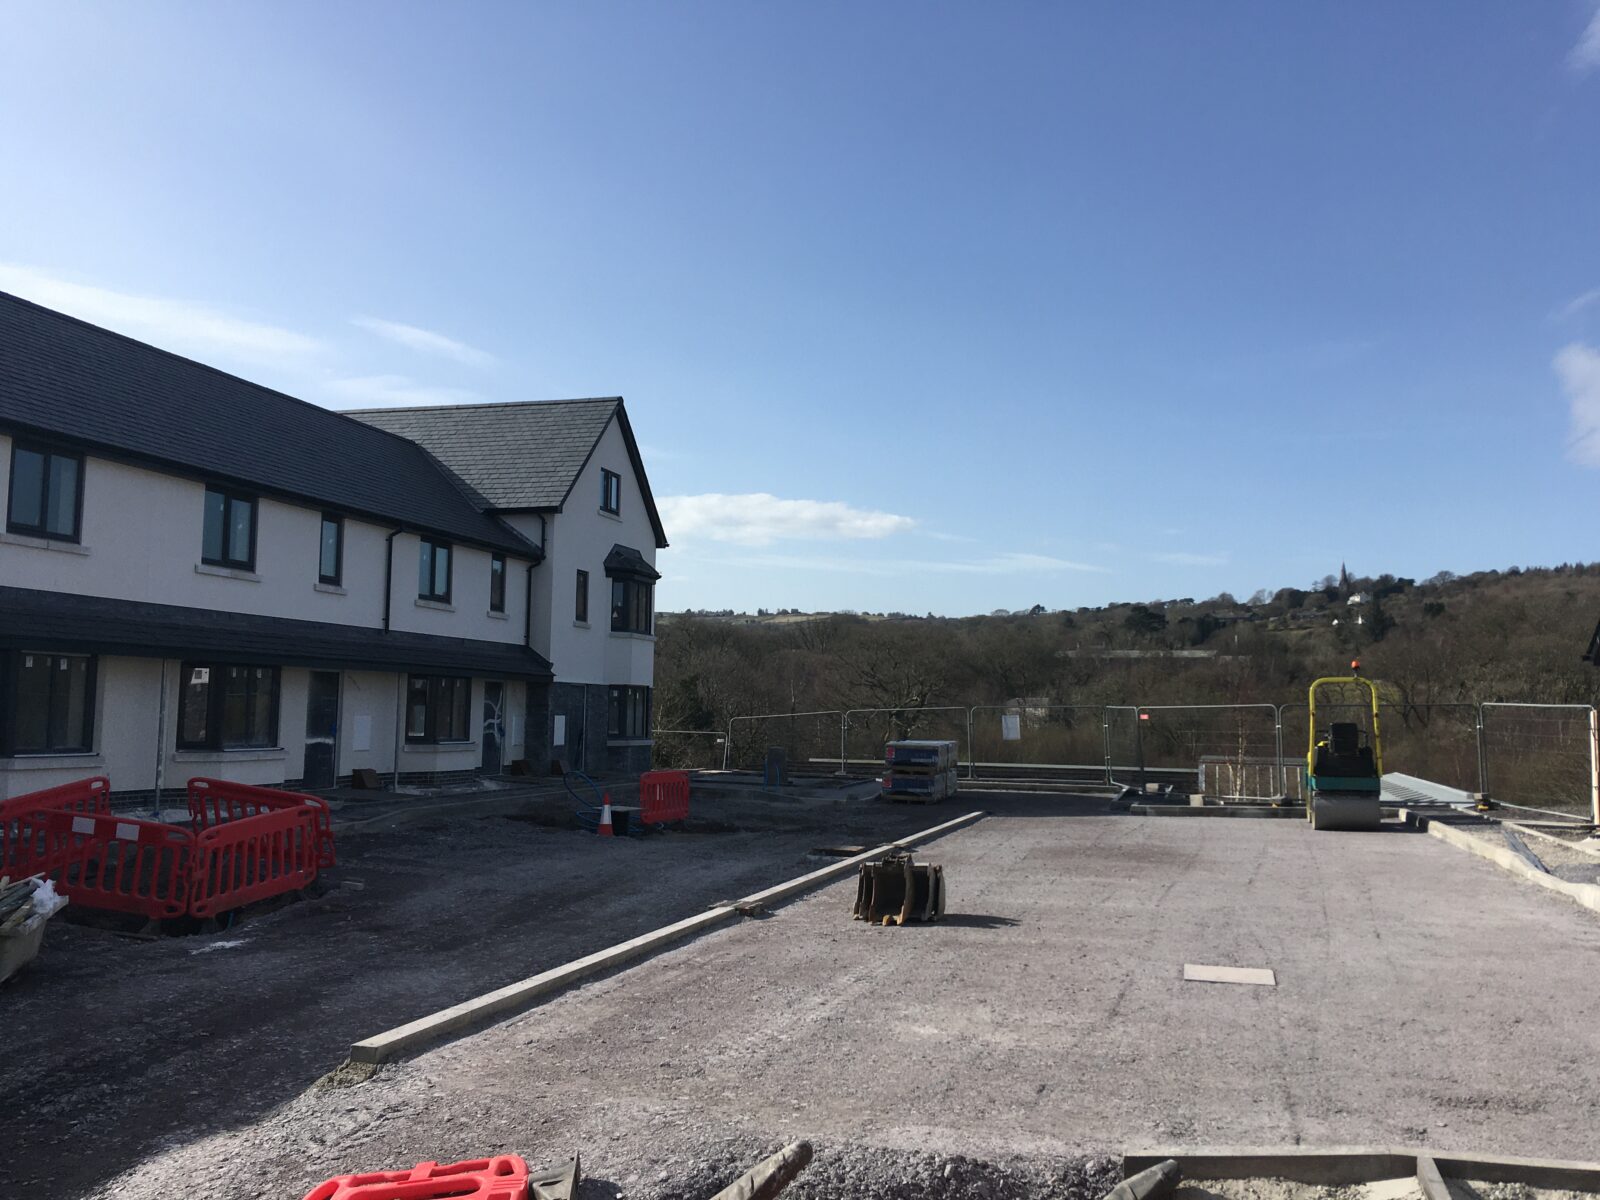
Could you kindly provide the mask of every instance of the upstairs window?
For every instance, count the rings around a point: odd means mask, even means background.
[[[604,512],[616,515],[620,513],[620,476],[616,473],[609,470],[602,469],[602,494],[601,507]]]
[[[452,568],[452,553],[450,544],[423,536],[420,544],[419,567],[419,599],[448,604],[451,598]]]
[[[470,740],[471,679],[464,677],[411,675],[408,681],[405,739],[410,743],[466,742]]]
[[[178,749],[257,749],[278,746],[279,669],[274,666],[196,663],[188,662],[182,665],[182,689],[179,711],[177,742]]]
[[[342,580],[342,559],[343,519],[335,514],[323,513],[321,520],[319,555],[319,582],[329,585],[340,585]]]
[[[24,754],[88,753],[92,751],[95,690],[95,660],[90,656],[50,654],[25,651],[8,657],[10,663],[0,662],[0,677],[7,666],[11,667],[0,703],[0,720],[0,739],[9,753]]]
[[[506,560],[504,554],[496,553],[491,556],[490,573],[490,587],[489,610],[495,613],[505,613],[506,579]]]
[[[588,623],[589,581],[589,573],[584,570],[576,570],[575,620],[584,623]]]
[[[653,612],[653,584],[647,581],[631,578],[613,578],[612,583],[611,631],[647,634],[651,632]]]
[[[78,455],[14,444],[11,457],[7,530],[12,533],[75,542],[80,538],[81,486],[84,460]]]
[[[205,496],[202,560],[206,564],[253,571],[255,558],[257,500],[253,497],[208,485]]]

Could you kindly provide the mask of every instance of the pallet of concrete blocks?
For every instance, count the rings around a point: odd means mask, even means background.
[[[903,740],[888,743],[885,752],[885,770],[882,780],[882,794],[887,798],[899,801],[933,803],[956,795],[958,789],[957,768],[960,760],[956,741],[924,740]]]
[[[879,862],[863,864],[860,869],[857,896],[852,917],[874,924],[904,925],[910,921],[935,921],[944,915],[945,895],[942,867],[926,863],[917,864],[910,853],[888,855]]]

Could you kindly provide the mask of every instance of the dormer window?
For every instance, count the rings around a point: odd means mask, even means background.
[[[613,471],[602,469],[602,494],[601,507],[602,511],[614,515],[620,515],[620,475]]]

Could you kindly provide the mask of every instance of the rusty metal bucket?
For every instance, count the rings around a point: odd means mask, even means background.
[[[853,918],[875,924],[903,925],[911,921],[935,921],[945,912],[945,896],[942,866],[915,863],[911,854],[889,854],[879,862],[863,864],[860,869]]]

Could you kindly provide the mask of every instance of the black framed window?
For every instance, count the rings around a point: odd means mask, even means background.
[[[405,738],[408,743],[467,742],[471,740],[471,679],[466,677],[412,675],[408,678]]]
[[[344,527],[343,518],[335,514],[323,513],[321,519],[319,547],[319,582],[330,585],[339,585],[342,581],[342,551]]]
[[[420,541],[419,566],[419,598],[442,603],[449,603],[451,599],[452,569],[452,549],[451,544],[424,536]]]
[[[616,632],[630,632],[646,634],[651,632],[653,613],[653,583],[636,579],[619,577],[612,580],[611,629]]]
[[[620,477],[618,473],[602,468],[602,492],[601,509],[607,513],[620,514]]]
[[[576,570],[575,621],[588,623],[589,580],[589,573],[584,570]]]
[[[11,456],[7,518],[7,532],[75,542],[80,539],[83,461],[80,455],[14,443]]]
[[[489,608],[491,612],[500,613],[505,612],[506,594],[506,559],[504,554],[496,553],[491,556],[490,571],[490,589]]]
[[[4,685],[0,698],[0,747],[13,754],[87,753],[93,750],[96,662],[92,656],[21,651],[7,656],[0,664],[0,679]]]
[[[257,502],[256,497],[208,485],[205,494],[202,561],[208,564],[252,571],[255,562]]]
[[[182,667],[177,743],[179,749],[232,749],[277,747],[280,674],[278,667],[246,664],[217,664],[185,662]]]
[[[650,723],[652,696],[652,690],[649,686],[615,685],[608,688],[608,736],[613,738],[636,739],[650,738]]]

